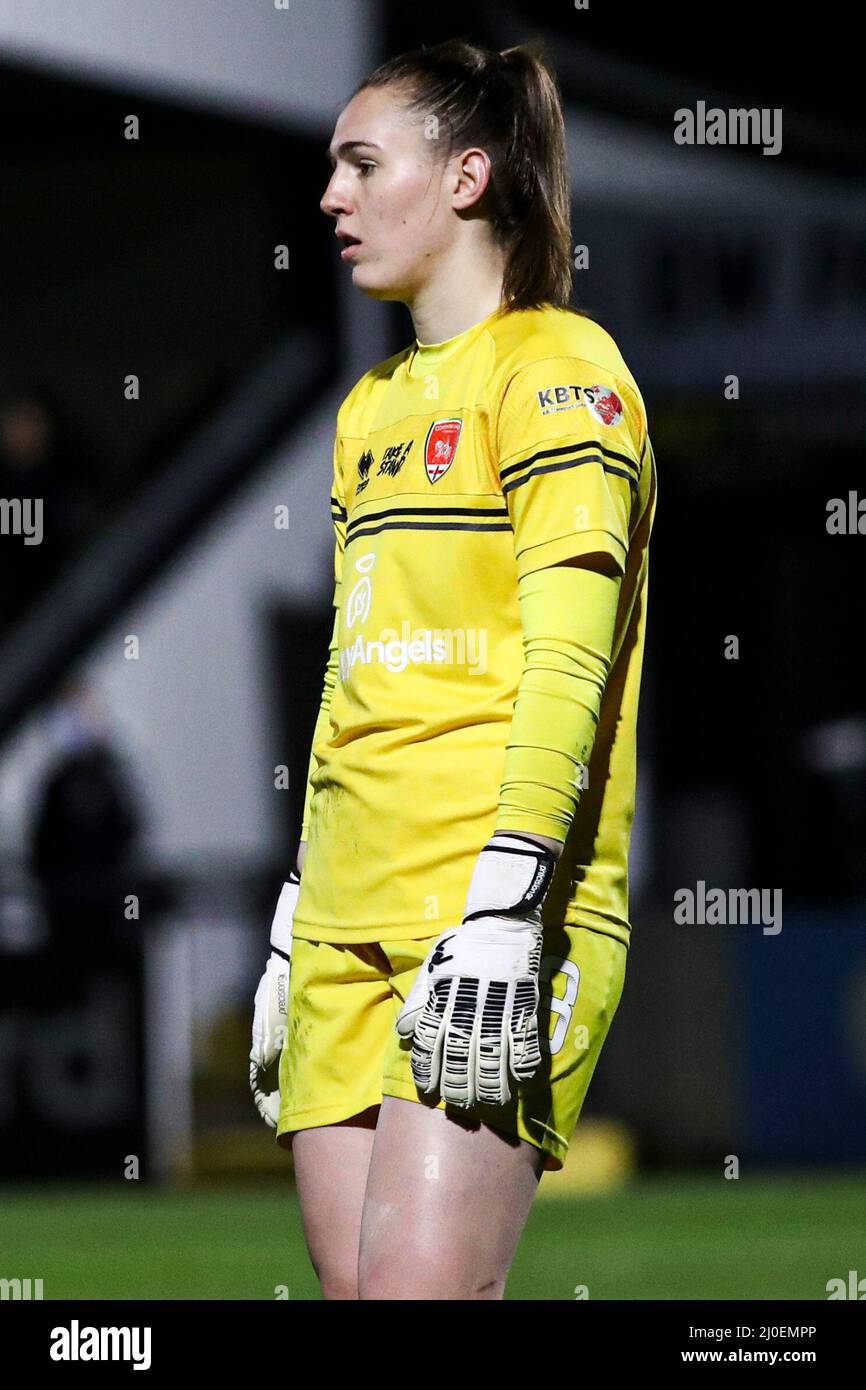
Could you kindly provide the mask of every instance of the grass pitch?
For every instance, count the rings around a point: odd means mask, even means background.
[[[866,1276],[866,1174],[853,1169],[844,1173],[764,1174],[731,1181],[703,1176],[637,1179],[618,1190],[591,1196],[539,1196],[511,1273],[506,1298],[573,1300],[585,1286],[591,1299],[826,1300],[826,1282],[855,1270]],[[255,1185],[226,1183],[178,1191],[136,1186],[16,1187],[0,1189],[0,1277],[42,1278],[45,1299],[273,1299],[278,1286],[286,1286],[292,1300],[318,1299],[318,1286],[308,1260],[293,1186],[268,1179]]]

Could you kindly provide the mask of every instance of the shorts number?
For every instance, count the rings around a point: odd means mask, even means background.
[[[575,1003],[577,999],[580,981],[580,968],[574,961],[556,956],[544,956],[541,962],[539,972],[540,995],[542,1003],[549,1007],[551,1015],[557,1017],[554,1030],[548,1044],[548,1050],[552,1056],[559,1051],[567,1038]],[[565,990],[561,997],[555,994],[552,987],[553,977],[559,974],[565,976]],[[543,1049],[545,1043],[542,1038],[541,1043]]]

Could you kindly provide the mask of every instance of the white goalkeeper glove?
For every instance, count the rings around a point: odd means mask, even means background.
[[[424,1095],[438,1091],[444,1101],[467,1109],[479,1103],[504,1104],[511,1099],[509,1071],[519,1083],[529,1079],[541,1063],[537,1019],[539,996],[538,977],[543,937],[541,907],[557,861],[552,851],[515,832],[497,832],[481,852],[472,877],[462,924],[440,934],[422,965],[398,1017],[396,1027],[401,1038],[413,1038],[411,1064],[416,1086]]]
[[[249,1076],[253,1099],[262,1117],[271,1128],[277,1128],[280,1105],[279,1088],[269,1093],[263,1089],[264,1073],[277,1061],[286,1038],[289,1001],[290,965],[293,919],[299,892],[300,880],[294,868],[283,886],[275,909],[270,936],[271,953],[255,994]]]

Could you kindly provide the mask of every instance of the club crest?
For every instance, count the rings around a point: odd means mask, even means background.
[[[437,482],[451,466],[455,456],[462,428],[462,421],[458,419],[433,422],[428,432],[425,445],[424,458],[426,473],[431,484]]]

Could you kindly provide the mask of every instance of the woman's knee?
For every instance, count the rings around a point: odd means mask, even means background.
[[[357,1267],[335,1265],[326,1269],[316,1269],[323,1297],[327,1301],[359,1300],[359,1284]]]
[[[403,1239],[390,1248],[379,1248],[375,1253],[361,1254],[358,1273],[358,1299],[363,1300],[494,1300],[503,1298],[508,1269],[478,1269],[471,1261],[464,1262],[427,1243],[419,1245]]]

